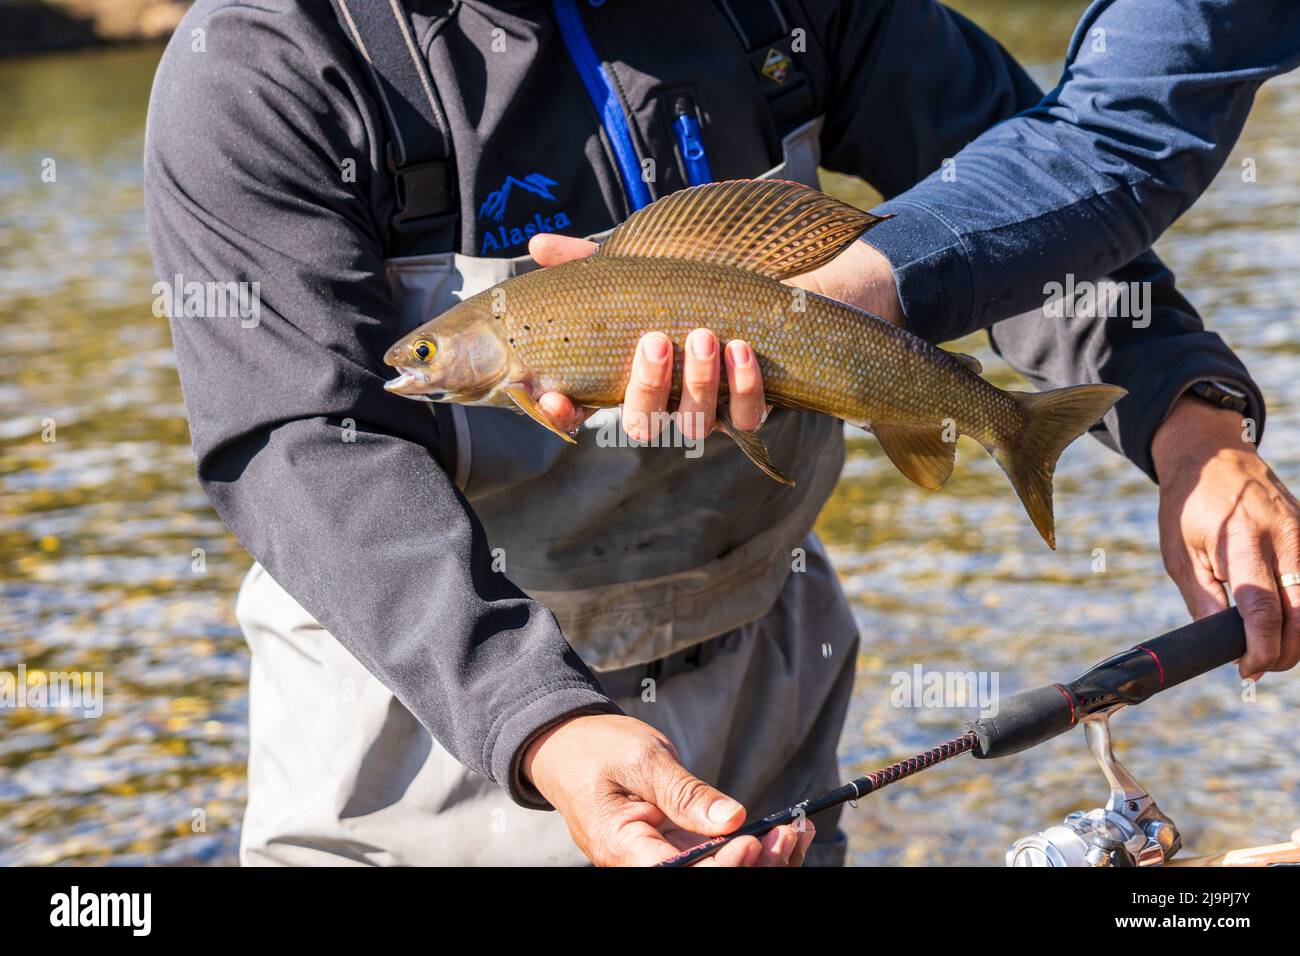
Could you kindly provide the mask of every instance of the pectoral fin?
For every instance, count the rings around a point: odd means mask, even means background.
[[[910,480],[928,490],[937,490],[947,479],[953,470],[956,443],[943,440],[943,428],[921,428],[875,424],[872,430],[884,451],[897,468]]]
[[[570,444],[576,444],[576,439],[555,424],[532,396],[528,387],[519,383],[506,386],[505,392],[522,412]]]
[[[781,471],[771,462],[768,450],[764,442],[754,433],[739,430],[732,425],[726,416],[719,418],[719,428],[727,435],[734,440],[748,458],[769,477],[787,486],[794,487],[796,482]]]

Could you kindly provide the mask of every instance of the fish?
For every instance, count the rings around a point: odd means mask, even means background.
[[[516,408],[568,443],[576,440],[549,417],[537,400],[547,391],[561,392],[586,409],[614,407],[622,402],[638,340],[648,331],[662,331],[674,345],[673,401],[680,397],[685,336],[698,326],[710,329],[724,342],[741,338],[752,345],[769,403],[777,407],[832,416],[871,432],[897,470],[923,489],[937,490],[953,471],[957,436],[966,434],[981,444],[1004,470],[1035,528],[1050,547],[1055,548],[1052,478],[1059,455],[1127,393],[1108,384],[1084,384],[1041,392],[1004,391],[983,378],[977,360],[938,347],[870,313],[785,283],[829,262],[883,219],[799,183],[776,180],[736,180],[695,186],[670,194],[632,214],[588,257],[520,275],[463,300],[397,341],[383,359],[401,374],[384,385],[392,393],[423,400]],[[794,484],[772,461],[759,432],[739,431],[722,412],[718,424],[754,463],[774,480]]]

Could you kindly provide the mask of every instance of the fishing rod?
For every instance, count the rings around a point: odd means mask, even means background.
[[[1158,693],[1242,657],[1246,649],[1244,625],[1237,608],[1227,609],[1111,656],[1068,684],[1055,683],[1016,694],[1001,704],[997,715],[969,722],[965,733],[927,751],[859,777],[835,789],[763,817],[730,834],[710,839],[658,864],[664,867],[686,866],[712,855],[732,840],[744,836],[760,837],[778,826],[796,823],[833,807],[858,800],[884,787],[968,751],[981,760],[1018,754],[1084,723],[1087,742],[1112,788],[1107,807],[1068,816],[1064,823],[1018,841],[1006,855],[1009,866],[1144,865],[1166,862],[1182,845],[1175,826],[1113,756],[1108,717],[1120,708],[1139,704]]]

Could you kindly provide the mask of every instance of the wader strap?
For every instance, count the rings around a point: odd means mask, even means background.
[[[367,66],[387,119],[389,168],[394,177],[397,209],[390,226],[397,234],[429,236],[433,248],[454,250],[459,234],[452,141],[449,124],[427,66],[416,43],[412,24],[400,0],[331,0],[344,30]]]
[[[345,36],[355,47],[370,76],[374,92],[382,106],[386,120],[388,168],[393,177],[396,206],[385,241],[391,256],[393,249],[420,243],[437,252],[456,250],[459,237],[459,204],[456,197],[453,143],[447,118],[426,64],[417,45],[410,20],[400,0],[331,0]],[[438,441],[437,457],[442,464],[458,462],[454,416],[449,406],[438,404],[429,406],[436,422]]]
[[[713,0],[723,15],[732,26],[746,52],[769,109],[779,138],[783,138],[812,117],[813,102],[812,89],[807,79],[796,65],[797,54],[793,51],[793,29],[778,0]]]

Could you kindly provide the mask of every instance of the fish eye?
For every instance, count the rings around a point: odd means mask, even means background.
[[[421,339],[412,343],[410,347],[411,354],[421,363],[428,362],[434,355],[437,349],[436,345],[432,341]]]

